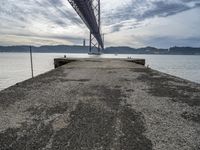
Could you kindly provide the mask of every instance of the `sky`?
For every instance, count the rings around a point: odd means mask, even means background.
[[[102,31],[105,35],[105,46],[124,46],[137,47],[152,46],[160,48],[167,48],[173,46],[185,46],[200,47],[200,0],[101,0],[102,22]],[[37,46],[44,45],[73,45],[82,44],[83,39],[89,40],[89,32],[87,28],[76,13],[67,0],[0,0],[0,45],[6,46],[13,45],[33,45]]]

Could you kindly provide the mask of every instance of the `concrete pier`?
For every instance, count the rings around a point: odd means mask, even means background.
[[[0,150],[38,150],[103,150],[171,150],[196,150],[200,149],[200,85],[150,69],[127,60],[117,59],[80,59],[71,62],[47,73],[15,85],[0,92]]]
[[[54,68],[57,68],[64,65],[74,61],[80,60],[81,59],[77,59],[73,58],[75,59],[69,58],[63,57],[65,58],[55,58],[54,61]],[[145,59],[134,59],[128,58],[130,59],[116,59],[119,60],[124,60],[130,62],[131,62],[145,66]],[[82,62],[84,60],[82,57]],[[98,58],[96,59],[101,59],[99,58]]]

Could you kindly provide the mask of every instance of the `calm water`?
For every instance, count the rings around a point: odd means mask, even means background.
[[[145,58],[146,60],[146,64],[150,66],[151,68],[170,74],[190,80],[196,82],[200,83],[200,56],[182,55],[116,55],[104,55],[100,56],[106,58],[111,58],[115,57],[126,58],[130,56],[134,58]],[[29,53],[0,53],[0,90],[4,89],[10,86],[22,81],[30,78],[31,77]],[[57,57],[62,57],[65,55],[61,53],[34,53],[33,56],[34,70],[34,74],[35,76],[53,69],[53,59]],[[92,57],[85,54],[68,54],[68,56],[73,57]],[[98,56],[92,56],[95,57],[100,57]]]

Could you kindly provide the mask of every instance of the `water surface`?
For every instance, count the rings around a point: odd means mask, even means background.
[[[67,54],[67,57],[78,58],[98,57],[109,58],[125,58],[129,57],[136,58],[142,58],[146,59],[146,64],[152,68],[163,72],[183,78],[195,82],[200,83],[200,55],[163,55],[117,55],[105,54],[101,56],[90,56],[86,54],[73,54],[53,53],[33,53],[34,74],[35,76],[48,71],[54,68],[53,62],[53,58],[62,57]],[[0,90],[4,89],[19,82],[23,81],[27,79],[31,78],[30,59],[29,53],[0,53]]]

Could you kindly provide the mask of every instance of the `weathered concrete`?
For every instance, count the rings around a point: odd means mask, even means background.
[[[108,59],[87,59],[75,61],[44,74],[16,85],[0,92],[0,149],[29,150],[41,149],[45,150],[54,149],[63,149],[76,150],[80,149],[91,150],[109,149],[114,150],[131,150],[135,149],[140,150],[149,150],[153,149],[158,150],[196,150],[200,149],[200,85],[181,79],[161,73],[127,61]]]
[[[57,68],[64,65],[77,60],[77,59],[74,58],[74,59],[63,57],[65,58],[55,58],[54,61],[54,68]],[[126,59],[126,61],[131,62],[145,66],[145,61],[146,63],[145,59],[134,59],[136,58],[132,59],[134,58],[128,58],[130,59]],[[123,59],[117,59],[120,60],[125,60]],[[82,60],[84,60],[83,57]]]
[[[69,63],[75,61],[75,59],[70,59],[65,57],[63,58],[55,58],[54,61],[54,68],[57,68],[64,65]]]

